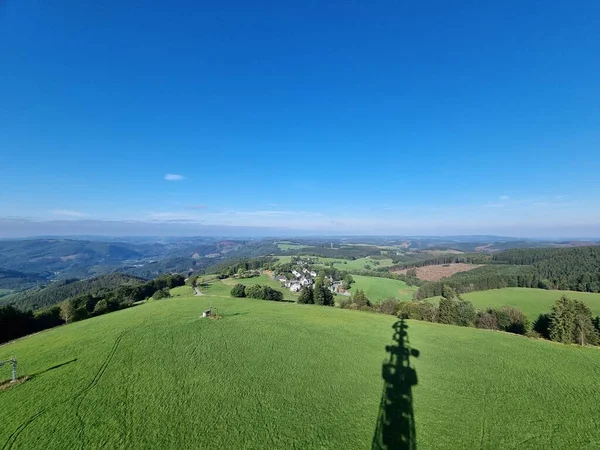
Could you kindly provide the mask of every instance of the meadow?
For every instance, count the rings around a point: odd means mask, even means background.
[[[5,296],[10,294],[15,291],[10,289],[6,289],[0,288],[0,297]]]
[[[376,302],[390,298],[395,298],[401,300],[412,300],[414,293],[419,289],[413,286],[409,286],[403,281],[385,278],[365,276],[356,275],[352,275],[355,281],[352,285],[350,292],[351,294],[361,289],[372,302]]]
[[[280,250],[284,251],[291,250],[295,250],[307,248],[311,248],[314,246],[305,245],[294,243],[287,241],[281,241],[283,242],[278,242],[276,245],[278,246]]]
[[[264,274],[257,277],[237,279],[238,278],[229,278],[221,280],[216,280],[200,285],[200,291],[204,294],[225,297],[230,297],[230,292],[234,285],[238,284],[243,284],[247,286],[251,286],[257,284],[269,286],[283,293],[285,301],[296,301],[297,295],[296,293],[292,293],[289,289],[282,287],[280,282],[272,278],[266,274]]]
[[[380,259],[368,258],[358,258],[354,260],[346,260],[340,261],[339,259],[334,262],[334,267],[339,270],[354,271],[365,270],[369,270],[364,266],[370,266],[372,270],[379,267],[389,267],[393,265],[392,259],[388,258]]]
[[[581,300],[589,306],[595,316],[600,314],[600,294],[572,291],[562,291],[512,287],[512,288],[495,289],[462,294],[462,298],[472,302],[477,309],[484,309],[489,306],[496,307],[507,305],[518,308],[532,320],[535,320],[540,314],[549,313],[552,306],[561,296],[565,295],[573,299]]]
[[[388,444],[372,448],[406,448],[392,445],[404,436],[422,449],[523,448],[534,449],[597,448],[600,438],[596,417],[600,386],[592,381],[600,370],[600,353],[596,349],[573,347],[496,332],[412,321],[394,338],[395,317],[324,307],[243,299],[184,297],[151,302],[136,307],[56,328],[0,347],[0,358],[17,355],[20,375],[29,375],[29,380],[0,392],[0,441],[3,449],[94,448],[127,449],[176,448],[204,449],[241,448],[365,449],[382,440]],[[212,300],[224,318],[216,320],[198,318]],[[9,378],[9,369],[3,366],[0,378]]]

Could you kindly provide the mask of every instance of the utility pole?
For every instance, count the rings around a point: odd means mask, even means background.
[[[11,364],[12,366],[12,376],[11,383],[13,383],[17,381],[17,361],[16,357],[13,356],[10,360],[0,361],[0,367],[6,364]]]

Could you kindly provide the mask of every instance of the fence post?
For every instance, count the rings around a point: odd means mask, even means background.
[[[16,357],[13,357],[12,360],[12,379],[11,383],[13,383],[17,381],[17,362]]]

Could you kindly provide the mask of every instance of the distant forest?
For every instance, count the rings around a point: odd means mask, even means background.
[[[122,286],[136,286],[141,284],[147,280],[119,273],[113,273],[81,281],[76,279],[58,281],[51,283],[46,287],[38,287],[27,290],[4,297],[0,300],[0,304],[11,304],[23,310],[30,309],[36,310],[54,305],[67,298],[74,297],[84,293],[97,294]]]
[[[585,292],[600,292],[600,246],[595,246],[585,247],[527,249],[514,249],[501,252],[492,256],[492,263],[468,272],[458,273],[442,281],[425,283],[419,288],[418,298],[425,298],[442,295],[444,284],[451,287],[462,293],[466,292],[509,287],[521,287],[566,290],[571,290]]]

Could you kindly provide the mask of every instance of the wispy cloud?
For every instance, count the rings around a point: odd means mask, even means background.
[[[56,210],[52,210],[51,213],[56,216],[69,217],[79,218],[86,217],[89,215],[87,214],[82,212],[70,210],[60,209]]]
[[[270,202],[267,206],[275,208],[277,208],[280,206],[277,204],[271,203]]]
[[[186,178],[182,175],[178,174],[166,174],[164,178],[167,181],[180,181]]]
[[[500,198],[500,200],[505,201],[509,200],[510,197],[507,195],[502,195],[498,198]]]
[[[204,204],[200,204],[198,205],[193,205],[189,206],[189,209],[196,210],[202,210],[207,208],[208,207]]]

